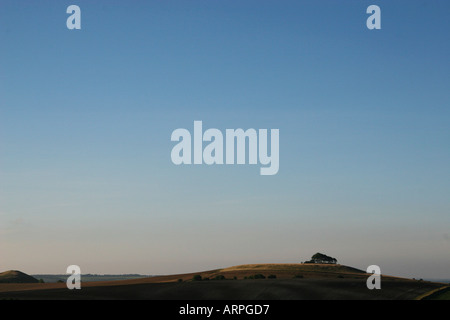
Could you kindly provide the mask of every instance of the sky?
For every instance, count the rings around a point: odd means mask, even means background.
[[[55,1],[22,1],[0,0],[0,271],[13,269],[32,274],[65,273],[68,265],[79,265],[83,273],[121,273],[166,274],[192,272],[249,263],[294,263],[307,260],[318,251],[332,256],[343,264],[365,269],[372,264],[379,265],[383,274],[420,278],[450,278],[450,55],[448,1],[325,0],[315,1],[217,0],[169,1]],[[260,165],[173,165],[170,155],[175,143],[169,139],[176,128],[192,130],[195,119],[203,121],[203,129],[280,129],[280,170],[275,176],[260,176]],[[374,3],[381,8],[381,30],[368,30],[366,8]],[[81,30],[68,30],[66,7],[74,4],[81,8]]]

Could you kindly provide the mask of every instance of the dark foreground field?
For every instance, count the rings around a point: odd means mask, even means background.
[[[313,299],[326,300],[355,300],[362,299],[366,300],[393,299],[414,299],[434,289],[439,288],[443,284],[405,280],[383,279],[381,290],[368,290],[364,279],[264,279],[262,280],[237,280],[177,282],[131,284],[126,285],[92,286],[85,287],[80,290],[56,289],[33,290],[10,292],[0,292],[0,299],[98,299],[154,299],[163,300],[177,299],[186,300],[211,299],[238,300],[242,299],[267,300],[281,299],[286,300],[309,300]]]

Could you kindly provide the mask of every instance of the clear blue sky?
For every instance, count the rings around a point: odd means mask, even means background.
[[[304,261],[317,251],[337,257],[341,263],[363,268],[378,263],[383,273],[403,276],[450,278],[450,86],[449,1],[345,1],[234,1],[24,1],[0,0],[0,270],[17,269],[30,273],[64,273],[67,265],[78,264],[84,273],[135,273],[156,274],[195,271],[246,263]],[[280,170],[276,176],[259,176],[259,166],[174,166],[170,160],[171,132],[178,127],[192,130],[194,120],[202,120],[204,128],[280,128]],[[382,29],[371,31],[366,28],[366,8],[375,3],[382,9]],[[73,3],[81,7],[82,30],[66,29],[66,8]]]

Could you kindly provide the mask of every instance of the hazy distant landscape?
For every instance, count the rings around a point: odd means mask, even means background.
[[[104,281],[126,280],[144,278],[148,277],[152,277],[152,275],[128,274],[109,275],[109,274],[102,275],[94,274],[82,274],[81,277],[83,282]],[[67,282],[66,281],[69,275],[61,274],[34,274],[30,275],[39,280],[42,279],[46,283],[55,283],[59,281]]]

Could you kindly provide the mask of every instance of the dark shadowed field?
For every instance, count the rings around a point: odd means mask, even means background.
[[[246,299],[265,300],[269,299],[298,300],[323,299],[327,300],[344,299],[354,300],[363,299],[413,299],[443,285],[441,284],[404,280],[383,280],[381,290],[368,290],[364,279],[264,279],[262,280],[235,280],[187,282],[151,283],[110,286],[85,287],[80,290],[56,289],[32,290],[0,293],[0,299],[131,299],[187,299],[221,299],[232,300]]]

